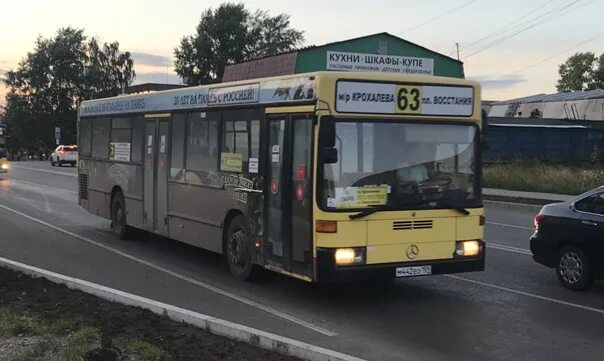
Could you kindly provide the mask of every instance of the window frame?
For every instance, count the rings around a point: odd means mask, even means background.
[[[219,173],[220,158],[221,136],[222,112],[219,108],[218,110],[208,110],[202,111],[198,110],[183,112],[185,116],[184,142],[183,147],[183,155],[184,183],[189,184],[203,186],[215,186],[214,184],[204,183],[191,181],[187,179],[187,174],[191,171],[204,171],[210,173]],[[195,120],[192,116],[199,115],[199,122],[207,124],[208,143],[209,145],[210,122],[215,122],[217,134],[216,135],[216,144],[217,156],[211,169],[206,169],[196,168],[198,169],[189,168],[187,163],[190,159],[189,154],[189,138],[191,130],[190,122]],[[172,178],[172,181],[180,182],[182,181]],[[200,115],[204,113],[206,114],[203,118]]]
[[[571,206],[572,210],[578,213],[587,214],[603,217],[604,217],[604,214],[597,213],[593,212],[593,204],[597,198],[602,198],[603,195],[604,197],[604,191],[599,191],[601,192],[596,192],[588,195],[572,203]],[[581,210],[576,207],[577,203],[584,202],[582,201],[587,201],[588,203],[588,210]]]
[[[265,108],[246,108],[242,109],[227,109],[221,110],[221,117],[219,143],[218,172],[232,174],[246,174],[251,175],[262,174],[264,169],[261,160],[263,153],[262,151],[263,123],[266,123],[266,119]],[[236,146],[237,137],[237,133],[247,133],[247,158],[242,158],[242,167],[241,172],[235,172],[226,170],[222,170],[222,154],[229,152],[224,152],[224,148],[226,141],[226,135],[229,133],[234,133],[233,146]],[[253,128],[252,123],[255,121],[259,122],[256,130],[258,142],[255,157],[254,157],[253,138],[252,132]],[[249,158],[257,158],[258,162],[258,173],[249,173]],[[236,130],[235,122],[245,122],[246,131],[240,130]],[[227,131],[226,126],[227,122],[233,122],[233,131]]]
[[[104,116],[100,116],[102,117],[97,117],[91,118],[91,122],[92,126],[91,131],[91,158],[96,160],[100,160],[109,161],[109,146],[111,141],[111,137],[112,117]],[[95,142],[94,132],[95,128],[94,125],[104,121],[108,127],[108,131],[107,133],[108,137],[105,142],[104,148],[105,152],[104,156],[99,156],[95,154],[95,146],[94,148]]]

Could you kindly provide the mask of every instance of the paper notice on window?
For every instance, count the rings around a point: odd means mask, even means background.
[[[243,158],[241,153],[230,153],[223,152],[221,155],[221,165],[220,169],[224,172],[236,172],[241,173],[243,166]]]
[[[388,191],[388,186],[370,186],[368,187],[338,187],[334,190],[336,194],[335,201],[331,204],[335,203],[336,208],[361,208],[374,205],[384,205],[387,203]]]
[[[166,136],[164,135],[162,135],[160,139],[160,153],[165,153],[166,149]]]
[[[259,162],[258,158],[249,158],[248,163],[248,172],[251,173],[258,173],[259,169]]]
[[[130,161],[131,147],[131,143],[111,142],[110,145],[109,159],[116,161],[123,161],[128,162]]]

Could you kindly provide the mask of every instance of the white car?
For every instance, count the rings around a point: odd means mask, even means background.
[[[51,155],[50,160],[52,166],[60,166],[63,164],[70,164],[74,167],[77,163],[78,155],[78,147],[75,145],[59,145]]]

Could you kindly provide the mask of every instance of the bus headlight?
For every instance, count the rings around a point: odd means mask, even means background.
[[[478,240],[471,240],[467,241],[460,241],[456,242],[456,251],[455,251],[457,256],[467,257],[476,256],[479,254],[480,248],[480,244]]]
[[[336,265],[349,265],[364,264],[365,260],[365,248],[337,248],[335,254],[335,261]]]

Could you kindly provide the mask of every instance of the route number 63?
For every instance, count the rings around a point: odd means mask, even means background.
[[[397,88],[397,113],[412,114],[417,114],[421,113],[422,93],[422,86],[399,85]]]

